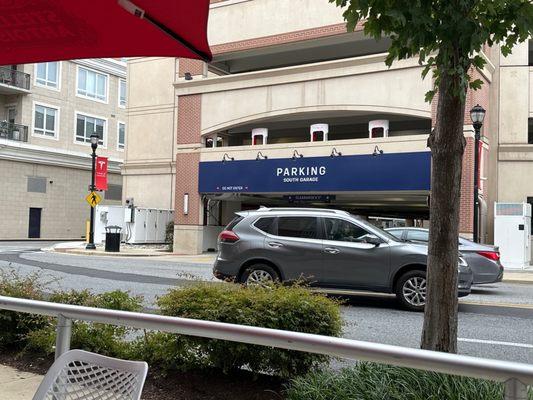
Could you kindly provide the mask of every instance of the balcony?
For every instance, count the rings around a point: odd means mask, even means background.
[[[29,93],[31,77],[30,74],[24,73],[24,72],[12,69],[9,67],[0,67],[0,94],[5,94],[9,95],[14,94],[22,94]]]
[[[28,126],[17,124],[13,124],[5,121],[1,121],[0,124],[0,139],[4,139],[22,142],[28,142]]]

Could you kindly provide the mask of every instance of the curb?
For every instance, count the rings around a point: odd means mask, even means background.
[[[143,253],[136,254],[134,253],[118,253],[102,252],[82,250],[68,249],[41,249],[45,251],[52,253],[57,253],[77,255],[85,255],[111,257],[159,257],[172,255],[174,254],[165,254]]]
[[[503,279],[502,282],[505,283],[510,283],[527,284],[533,284],[533,276],[531,280],[523,279]]]

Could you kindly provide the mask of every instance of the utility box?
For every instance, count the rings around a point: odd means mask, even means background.
[[[121,227],[123,233],[125,224],[124,221],[124,206],[109,206],[97,205],[95,209],[94,243],[99,244],[103,243],[105,241],[106,231],[105,227],[110,225],[117,226]]]
[[[501,258],[501,262],[505,268],[512,269],[523,269],[529,267],[531,260],[531,218],[532,212],[531,205],[527,203],[495,203],[495,212],[494,239],[495,245],[499,247]]]

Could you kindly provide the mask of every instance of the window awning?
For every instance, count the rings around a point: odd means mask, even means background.
[[[210,60],[211,56],[207,39],[207,24],[210,0],[117,0],[0,0],[0,65],[84,58],[112,58],[142,56],[166,56]]]

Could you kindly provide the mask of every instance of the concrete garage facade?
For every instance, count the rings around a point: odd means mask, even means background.
[[[175,207],[175,250],[184,253],[198,253],[216,247],[216,236],[236,211],[267,205],[339,207],[368,217],[399,218],[422,221],[428,218],[430,159],[422,166],[415,161],[430,153],[426,143],[435,119],[435,104],[424,103],[424,95],[432,86],[431,79],[421,79],[422,68],[415,59],[397,62],[390,69],[384,65],[387,41],[377,42],[364,36],[359,26],[354,33],[346,33],[340,10],[330,4],[301,0],[281,3],[275,0],[227,1],[212,2],[209,26],[209,39],[215,56],[212,64],[188,60],[141,58],[129,62],[130,106],[130,142],[124,167],[125,192],[146,207],[158,207],[162,201]],[[472,73],[485,82],[482,90],[468,94],[466,110],[479,103],[489,111],[483,132],[482,163],[482,237],[489,242],[491,229],[489,211],[495,195],[489,171],[496,166],[493,143],[497,141],[497,118],[492,117],[491,98],[496,65],[491,58],[498,52],[488,51],[481,54],[489,61],[485,70]],[[472,235],[473,179],[473,130],[467,114],[464,131],[467,142],[463,171],[460,231]],[[305,186],[294,187],[294,181],[276,181],[278,169],[289,172],[289,178],[308,179]],[[326,124],[329,132],[314,137],[310,129],[314,124]],[[368,129],[371,121],[386,121],[387,132]],[[264,140],[254,143],[251,132],[258,128],[267,133]],[[305,177],[299,177],[301,168],[311,168]],[[313,174],[323,166],[329,173]],[[413,181],[425,183],[413,186]],[[150,181],[150,191],[144,187]]]

